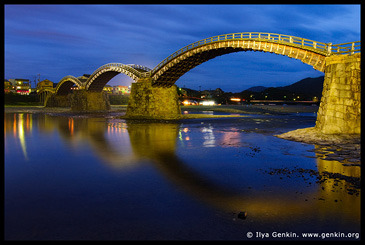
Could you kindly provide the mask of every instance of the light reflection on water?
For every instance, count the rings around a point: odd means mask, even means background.
[[[344,181],[329,180],[323,183],[316,183],[316,178],[309,176],[300,177],[296,176],[268,175],[261,171],[273,168],[300,168],[336,172],[351,176],[359,177],[359,167],[345,167],[339,162],[304,157],[302,153],[316,155],[305,151],[314,147],[273,137],[273,133],[299,126],[308,127],[314,122],[313,117],[265,117],[218,120],[192,120],[181,123],[145,123],[115,119],[73,117],[23,113],[17,114],[5,113],[4,118],[5,168],[5,236],[10,239],[168,239],[246,239],[247,231],[271,231],[275,228],[281,231],[358,231],[360,222],[360,196],[347,194],[348,183]],[[244,221],[236,219],[236,213],[247,210],[248,219]]]

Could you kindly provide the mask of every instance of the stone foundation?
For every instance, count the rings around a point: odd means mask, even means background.
[[[151,78],[144,78],[135,83],[132,84],[131,93],[128,105],[126,114],[126,118],[145,119],[164,119],[168,120],[181,118],[181,111],[178,99],[177,90],[176,84],[168,88],[158,87],[152,87],[151,82]]]
[[[84,90],[75,90],[71,96],[71,110],[75,112],[84,112],[99,111],[103,111],[110,110],[110,105],[109,101],[108,96],[106,93],[102,92],[92,92]]]
[[[68,95],[60,95],[50,94],[46,99],[45,106],[48,107],[70,107],[71,103],[70,102],[70,96]]]
[[[353,55],[337,55],[326,57],[325,76],[323,91],[315,128],[322,133],[327,134],[360,134],[361,130],[361,103],[360,99],[361,95],[361,79],[360,54],[355,54]]]

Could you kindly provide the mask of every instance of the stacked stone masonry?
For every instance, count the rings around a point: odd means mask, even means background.
[[[109,110],[110,108],[109,100],[107,94],[103,92],[94,92],[83,90],[77,90],[75,91],[74,91],[71,97],[71,110],[75,112],[81,112],[98,111],[102,111]]]
[[[353,55],[337,55],[326,57],[325,77],[321,103],[318,113],[316,127],[318,129],[325,134],[360,134],[361,130],[361,79],[360,54],[355,54]]]
[[[128,118],[161,119],[177,119],[181,118],[181,111],[178,98],[176,85],[167,88],[159,87],[153,87],[151,82],[151,78],[144,78],[135,83],[132,84],[131,93],[127,110],[126,115]]]
[[[46,104],[45,102],[46,107],[70,107],[70,95],[63,95],[49,94],[45,100],[46,100]]]

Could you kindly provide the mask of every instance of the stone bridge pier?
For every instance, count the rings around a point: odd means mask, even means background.
[[[65,95],[61,95],[53,94],[48,97],[46,101],[46,107],[71,107],[71,111],[78,112],[106,111],[110,109],[110,105],[107,93],[101,92],[96,92],[88,91],[81,89],[83,90],[76,90],[69,94]]]
[[[318,111],[316,124],[315,128],[325,134],[360,134],[361,130],[361,66],[361,53],[350,55],[335,55],[326,57],[325,74],[324,84],[320,106]]]
[[[140,78],[137,83],[133,83],[131,89],[131,93],[127,109],[126,116],[127,118],[144,119],[164,119],[168,120],[181,118],[181,110],[178,98],[177,89],[176,85],[172,85],[171,87],[152,87],[152,78]]]
[[[101,111],[105,111],[110,110],[110,105],[108,95],[104,92],[98,92],[83,90],[74,90],[70,98],[70,102],[71,110],[75,112],[84,112]]]
[[[46,98],[45,101],[45,106],[48,107],[70,107],[70,94],[66,95],[49,94]]]

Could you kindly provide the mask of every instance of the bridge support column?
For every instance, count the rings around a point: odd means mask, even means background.
[[[45,106],[48,107],[70,107],[70,97],[67,95],[62,95],[50,94],[50,96],[49,94],[47,99],[46,97]]]
[[[181,111],[178,99],[177,90],[176,85],[166,88],[160,87],[152,87],[152,78],[142,78],[137,81],[139,82],[132,84],[131,93],[127,109],[126,116],[127,118],[146,119],[164,119],[168,120],[181,118]]]
[[[101,111],[105,111],[110,109],[110,105],[107,94],[103,92],[94,92],[83,90],[75,90],[71,96],[71,110],[75,112],[82,112]]]
[[[361,99],[361,79],[360,54],[356,54],[352,55],[337,55],[326,57],[325,78],[321,101],[315,128],[325,134],[360,134],[361,130]]]

